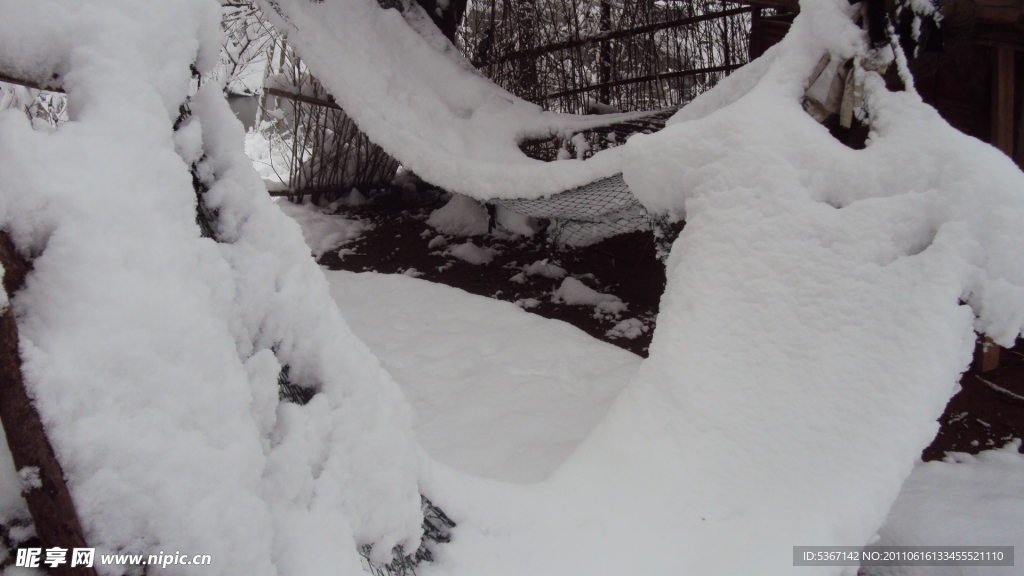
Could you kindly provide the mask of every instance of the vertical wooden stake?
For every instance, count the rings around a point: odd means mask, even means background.
[[[1013,159],[1014,105],[1014,48],[1004,45],[998,45],[993,48],[994,61],[993,67],[992,144]],[[983,345],[982,372],[994,370],[999,366],[1000,347],[986,337]]]
[[[994,57],[993,68],[993,98],[992,121],[992,144],[1009,156],[1013,157],[1014,101],[1014,51],[1010,46],[998,45],[993,48]]]
[[[981,372],[987,372],[998,368],[999,364],[1001,348],[989,338],[985,336],[982,346]]]

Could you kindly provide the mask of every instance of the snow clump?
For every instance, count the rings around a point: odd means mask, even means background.
[[[479,247],[470,240],[462,244],[454,245],[448,248],[445,253],[449,255],[474,265],[482,265],[490,263],[499,252],[496,249],[488,247]]]
[[[572,305],[595,306],[595,316],[617,316],[629,307],[617,297],[611,294],[600,293],[584,284],[576,278],[566,277],[552,296],[552,302]]]
[[[474,236],[487,234],[489,230],[489,216],[485,207],[475,200],[467,196],[455,193],[446,205],[432,212],[426,222],[430,226],[441,233],[458,236]]]

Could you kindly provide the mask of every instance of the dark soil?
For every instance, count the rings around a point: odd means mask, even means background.
[[[342,214],[374,223],[374,228],[346,248],[355,252],[340,258],[336,252],[326,253],[319,262],[330,269],[361,272],[402,273],[414,268],[419,277],[481,295],[511,302],[532,298],[541,302],[529,311],[547,318],[563,320],[598,338],[646,357],[665,283],[664,267],[657,258],[653,234],[638,232],[615,237],[595,245],[577,249],[560,249],[541,238],[497,239],[490,235],[470,238],[478,246],[495,248],[501,252],[488,265],[474,265],[443,254],[443,248],[428,249],[428,241],[439,234],[424,223],[431,211],[443,205],[443,196],[417,195],[403,200],[380,201],[380,196],[366,206],[340,209]],[[981,374],[979,357],[961,379],[961,390],[950,401],[941,419],[939,434],[922,455],[925,461],[942,459],[948,451],[976,453],[1004,445],[1014,438],[1024,438],[1024,402],[986,386],[980,377],[1020,396],[1024,396],[1024,340],[1019,340],[1013,349],[1002,351],[999,369]],[[509,280],[526,265],[546,258],[600,292],[615,294],[629,306],[621,318],[639,318],[648,330],[634,339],[618,338],[607,335],[617,320],[595,317],[593,307],[552,303],[551,294],[561,282],[533,275],[522,285]],[[466,241],[449,237],[450,244]]]
[[[939,421],[941,427],[933,443],[923,453],[924,461],[941,460],[948,451],[975,453],[1006,445],[1011,439],[1024,438],[1024,401],[992,389],[980,379],[986,380],[1020,397],[1024,397],[1024,339],[1019,339],[1013,349],[1000,351],[1000,364],[997,369],[982,373],[980,369],[980,339],[975,354],[975,361],[961,379],[961,390],[951,399]]]
[[[333,270],[374,271],[385,273],[402,273],[414,267],[419,278],[459,288],[471,293],[512,302],[533,298],[541,303],[528,310],[547,318],[566,321],[594,336],[646,357],[660,298],[665,286],[664,268],[655,255],[655,243],[651,233],[633,233],[619,236],[585,248],[561,250],[541,238],[498,239],[492,236],[469,237],[477,246],[494,248],[500,252],[488,265],[475,265],[442,254],[443,248],[428,249],[428,242],[439,234],[424,223],[431,212],[445,203],[440,200],[431,200],[416,206],[409,203],[384,205],[376,203],[361,207],[340,209],[342,214],[374,223],[374,228],[344,248],[355,252],[339,257],[336,251],[327,253],[319,260],[321,264]],[[526,266],[543,259],[560,266],[595,290],[616,295],[629,306],[620,319],[638,318],[649,330],[634,339],[612,338],[605,334],[617,323],[616,319],[594,317],[594,307],[554,304],[550,297],[561,281],[538,276],[527,276],[524,284],[509,280]],[[468,239],[448,237],[450,244],[462,243]]]

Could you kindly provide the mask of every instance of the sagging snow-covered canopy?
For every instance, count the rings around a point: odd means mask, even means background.
[[[348,329],[296,227],[273,205],[243,152],[243,133],[214,84],[190,96],[193,74],[211,69],[221,42],[217,1],[0,0],[0,64],[22,77],[49,80],[56,74],[68,95],[72,119],[52,133],[38,132],[18,113],[0,113],[0,222],[34,266],[22,291],[10,295],[21,336],[22,370],[65,473],[89,543],[107,551],[197,550],[226,560],[211,567],[175,567],[180,574],[360,574],[358,546],[373,545],[372,560],[386,563],[395,545],[414,550],[421,535],[420,492],[460,523],[435,563],[420,569],[429,574],[789,574],[793,544],[862,545],[873,538],[967,365],[977,330],[1007,345],[1021,332],[1024,311],[1024,176],[1001,152],[955,131],[911,91],[892,94],[863,62],[900,58],[887,49],[873,50],[846,0],[808,0],[784,42],[683,109],[667,128],[581,162],[533,163],[513,147],[522,135],[586,126],[589,119],[548,115],[500,90],[452,58],[425,20],[418,34],[400,15],[369,0],[268,0],[304,60],[372,139],[431,181],[482,199],[550,193],[621,171],[646,209],[688,221],[667,262],[668,281],[649,358],[588,439],[546,482],[520,486],[475,478],[440,466],[417,447],[406,402],[378,361]],[[863,113],[872,130],[866,150],[851,150],[838,142],[800,107],[807,80],[826,51],[837,62],[852,58],[865,86]],[[278,400],[278,380],[284,366],[290,381],[318,392],[305,406]],[[199,181],[212,239],[197,226],[193,169]],[[807,574],[839,574],[839,567],[814,567]]]

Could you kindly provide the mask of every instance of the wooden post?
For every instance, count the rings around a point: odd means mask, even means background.
[[[1013,157],[1014,107],[1014,51],[1012,47],[1004,45],[995,45],[993,49],[993,98],[992,121],[992,144],[1009,156]]]
[[[995,45],[993,49],[993,102],[991,118],[992,122],[992,130],[991,139],[994,146],[1013,159],[1014,111],[1014,49],[1006,45]],[[986,372],[999,368],[1000,348],[988,338],[984,339],[981,372]]]
[[[34,522],[37,535],[45,548],[59,547],[66,550],[65,563],[48,570],[59,576],[96,576],[95,568],[82,566],[70,567],[74,548],[86,548],[84,535],[59,463],[47,438],[39,415],[25,389],[21,371],[18,332],[14,312],[9,305],[0,318],[0,417],[16,469],[30,479],[23,493]],[[12,297],[22,285],[31,266],[19,256],[7,232],[0,232],[0,262],[4,269],[3,284],[8,296]],[[44,551],[39,566],[45,568],[42,562],[46,557]]]
[[[988,372],[994,370],[999,367],[1000,353],[1001,348],[989,338],[985,337],[982,344],[981,372]]]

